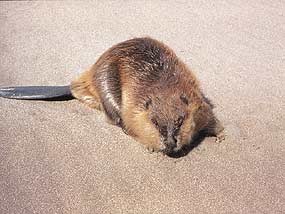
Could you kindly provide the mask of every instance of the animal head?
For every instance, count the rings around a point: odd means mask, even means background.
[[[190,143],[193,135],[199,129],[207,122],[207,117],[203,117],[210,109],[206,106],[200,101],[196,101],[193,97],[190,101],[190,97],[183,93],[171,93],[160,93],[153,96],[147,98],[144,102],[144,107],[147,112],[147,116],[149,121],[152,125],[157,131],[159,137],[160,145],[160,151],[166,154],[170,154],[179,150],[186,145]]]

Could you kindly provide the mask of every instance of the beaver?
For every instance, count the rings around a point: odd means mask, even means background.
[[[104,112],[109,123],[121,127],[125,133],[131,136],[144,145],[151,151],[161,152],[165,154],[170,154],[178,151],[190,143],[195,135],[201,131],[206,131],[207,135],[212,136],[216,136],[217,141],[224,140],[223,126],[213,113],[213,106],[210,102],[204,95],[198,81],[193,73],[176,55],[173,50],[163,43],[149,37],[131,39],[115,45],[102,54],[93,66],[71,82],[70,86],[39,86],[17,87],[6,87],[0,89],[0,96],[8,98],[21,99],[61,100],[75,98],[92,108],[94,108]]]

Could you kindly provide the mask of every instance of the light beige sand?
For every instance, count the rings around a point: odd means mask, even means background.
[[[0,86],[19,85],[60,85],[69,83],[77,74],[92,65],[104,50],[116,43],[137,36],[149,35],[165,42],[194,70],[200,80],[205,92],[216,104],[216,113],[226,126],[227,138],[222,144],[215,144],[213,138],[205,139],[200,146],[183,158],[173,159],[154,154],[150,154],[118,128],[108,125],[101,114],[80,104],[77,100],[65,102],[37,102],[0,99],[0,213],[164,213],[285,213],[285,27],[285,3],[281,1],[225,1],[157,1],[120,1],[104,2],[0,2]]]

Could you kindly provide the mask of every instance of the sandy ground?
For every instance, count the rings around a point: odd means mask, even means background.
[[[148,35],[163,41],[174,49],[179,57],[191,67],[198,77],[205,92],[216,104],[216,113],[226,126],[227,138],[222,144],[214,144],[214,138],[207,138],[186,156],[175,159],[156,154],[150,154],[141,146],[117,128],[107,124],[101,114],[84,106],[75,100],[62,102],[22,101],[0,99],[0,213],[174,213],[285,213],[285,50],[285,2],[275,0],[261,1],[187,1],[125,1],[74,2],[0,2],[0,86],[19,85],[66,85],[82,71],[92,65],[104,50],[116,43],[134,37]]]

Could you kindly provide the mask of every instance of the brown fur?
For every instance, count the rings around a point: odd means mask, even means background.
[[[156,151],[163,151],[167,154],[180,149],[191,142],[193,136],[202,130],[206,130],[209,135],[214,135],[223,140],[223,127],[213,114],[211,105],[201,92],[199,84],[193,73],[189,69],[175,54],[171,49],[162,43],[150,38],[136,38],[118,44],[107,50],[89,70],[85,72],[77,79],[72,82],[71,89],[73,96],[89,106],[96,109],[104,111],[110,122],[123,128],[123,130],[150,149]]]

